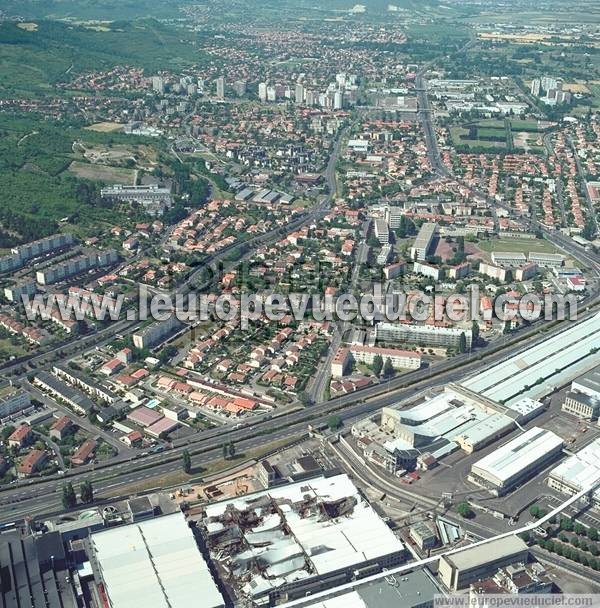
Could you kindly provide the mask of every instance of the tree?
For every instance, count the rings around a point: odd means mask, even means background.
[[[389,378],[393,376],[394,372],[394,370],[390,357],[386,358],[383,370],[383,375],[385,378]]]
[[[92,484],[90,480],[85,480],[82,484],[80,490],[80,497],[83,504],[89,504],[93,502],[94,498],[93,492],[93,488]]]
[[[333,415],[329,417],[328,422],[328,426],[331,431],[334,431],[339,429],[342,425],[342,420],[340,416],[336,415]]]
[[[229,456],[230,458],[234,458],[236,452],[234,443],[232,442],[230,442],[228,449]]]
[[[183,469],[186,474],[190,474],[192,469],[191,458],[189,451],[187,449],[183,451],[182,456],[182,463]]]
[[[377,354],[375,356],[373,360],[372,367],[373,373],[378,377],[379,377],[382,371],[383,367],[383,359],[381,355]]]
[[[571,519],[563,518],[560,523],[561,530],[568,531],[573,531],[574,525]]]
[[[76,494],[74,489],[72,483],[68,482],[70,483],[63,484],[62,491],[62,504],[65,509],[70,509],[76,506],[77,502]]]
[[[480,332],[479,325],[477,321],[473,320],[472,325],[472,342],[473,344],[477,344],[479,339]]]
[[[596,528],[590,527],[587,534],[589,539],[592,541],[597,541],[598,539],[598,531]]]
[[[458,514],[462,517],[466,519],[470,519],[474,517],[474,513],[470,506],[468,502],[463,502],[458,504],[456,510]]]
[[[304,391],[298,395],[298,397],[303,406],[307,407],[312,405],[313,401],[309,394]]]
[[[459,345],[458,349],[460,353],[465,353],[467,349],[467,345],[466,336],[464,332],[461,332],[459,340]]]
[[[575,532],[578,536],[586,536],[587,531],[586,530],[585,525],[584,527],[581,523],[577,523],[574,528]]]
[[[11,434],[16,430],[16,427],[12,425],[7,425],[0,431],[0,435],[2,438],[2,440],[6,441]]]
[[[536,519],[539,519],[540,515],[540,508],[536,505],[532,505],[529,510],[530,515]]]

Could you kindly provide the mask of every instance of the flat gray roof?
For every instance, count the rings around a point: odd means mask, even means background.
[[[443,558],[460,570],[468,570],[489,562],[498,560],[512,555],[527,550],[527,544],[517,536],[509,536],[503,538],[491,541],[489,543],[483,544]]]

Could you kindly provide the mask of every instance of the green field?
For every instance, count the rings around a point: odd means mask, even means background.
[[[95,181],[101,181],[108,184],[115,184],[132,185],[135,174],[134,170],[119,167],[115,167],[97,164],[85,163],[77,161],[73,161],[68,170],[76,176],[80,178]]]
[[[521,252],[527,255],[529,252],[542,253],[561,253],[551,243],[543,239],[524,239],[498,238],[500,239],[481,240],[477,243],[477,247],[481,250],[488,253],[504,251],[505,252]]]

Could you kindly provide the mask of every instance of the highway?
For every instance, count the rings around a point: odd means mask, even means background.
[[[341,396],[305,409],[289,411],[278,416],[264,416],[249,422],[240,429],[222,428],[210,430],[191,437],[174,441],[172,450],[135,459],[125,452],[105,464],[82,467],[61,476],[31,480],[0,488],[1,522],[55,510],[60,497],[57,492],[66,478],[76,484],[87,478],[93,481],[97,493],[125,491],[129,485],[181,470],[181,452],[187,448],[192,455],[194,468],[204,466],[222,458],[222,443],[234,442],[238,454],[271,442],[285,440],[305,433],[309,422],[315,425],[325,424],[333,411],[346,421],[373,413],[382,407],[413,397],[416,393],[440,384],[457,381],[457,370],[464,376],[471,375],[513,354],[520,348],[525,348],[566,327],[564,322],[538,336],[536,332],[547,323],[541,320],[529,330],[523,330],[513,337],[507,337],[501,344],[493,345],[475,356],[471,352],[456,356],[433,367],[411,372],[383,383],[377,383],[356,393]],[[25,362],[12,363],[4,367],[4,373],[15,372],[22,378],[34,369],[50,364],[58,356],[65,359],[95,345],[108,343],[118,334],[131,329],[136,323],[123,321],[69,344],[32,356]],[[327,209],[335,192],[335,166],[343,134],[340,132],[325,172],[330,194],[318,202],[309,212],[286,226],[245,243],[248,248],[258,247],[269,239],[276,239],[312,220]],[[425,87],[423,71],[417,75],[417,87],[430,157],[433,166],[444,175],[448,174],[441,161]],[[583,250],[562,234],[552,232],[552,240],[562,249],[583,260],[600,277],[599,257]],[[239,243],[208,258],[175,293],[184,293],[190,289],[207,266],[220,262]],[[319,388],[328,371],[327,359],[317,372]],[[591,307],[599,303],[594,293],[585,303]]]
[[[504,359],[562,330],[566,321],[540,335],[531,335],[537,328],[497,347],[483,352],[477,358],[468,353],[446,361],[433,368],[414,371],[386,382],[370,386],[358,392],[340,396],[318,405],[285,413],[276,417],[266,416],[237,429],[219,428],[173,442],[173,448],[165,452],[135,459],[130,456],[120,455],[106,464],[90,465],[70,471],[65,475],[32,480],[0,489],[0,524],[26,516],[55,510],[60,498],[58,494],[63,483],[67,479],[76,485],[86,479],[92,480],[99,496],[104,491],[118,492],[120,488],[125,494],[128,485],[181,470],[181,454],[185,448],[191,453],[194,468],[205,467],[222,458],[222,443],[234,442],[237,454],[277,441],[287,440],[306,433],[308,424],[319,425],[326,424],[330,415],[335,412],[345,422],[374,413],[382,407],[412,398],[418,393],[442,384],[457,381]],[[591,311],[580,317],[584,319],[591,315]],[[457,378],[457,367],[461,372]]]

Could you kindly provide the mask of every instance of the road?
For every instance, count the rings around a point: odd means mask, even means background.
[[[238,453],[261,447],[266,443],[288,439],[306,432],[308,424],[325,425],[333,411],[345,422],[374,413],[382,407],[412,398],[415,394],[442,384],[457,381],[457,367],[465,378],[541,341],[564,329],[563,323],[538,337],[523,333],[519,338],[520,348],[515,349],[515,340],[511,340],[494,352],[490,349],[476,358],[467,353],[444,362],[435,368],[411,372],[385,383],[372,385],[359,392],[341,396],[308,408],[286,413],[274,418],[267,416],[239,429],[213,429],[197,435],[175,441],[171,450],[137,459],[121,454],[106,464],[85,466],[69,472],[64,476],[31,480],[15,486],[5,486],[0,489],[0,523],[51,510],[57,503],[59,491],[65,478],[77,485],[85,479],[91,479],[98,492],[125,490],[131,484],[181,470],[181,454],[185,448],[191,453],[194,467],[205,467],[222,458],[222,443],[234,442]],[[593,313],[589,312],[583,318]]]

